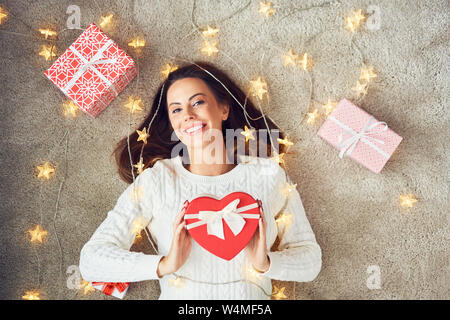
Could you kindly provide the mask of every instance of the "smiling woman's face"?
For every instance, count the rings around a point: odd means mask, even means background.
[[[229,109],[228,105],[220,105],[216,100],[214,95],[207,85],[203,80],[196,78],[184,78],[174,82],[169,88],[167,94],[167,101],[169,120],[177,136],[185,145],[194,147],[193,142],[196,141],[195,146],[204,146],[196,139],[204,139],[205,134],[209,131],[218,132],[222,132],[222,121],[228,119]]]

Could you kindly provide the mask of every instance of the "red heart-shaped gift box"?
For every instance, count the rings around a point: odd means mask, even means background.
[[[229,261],[244,249],[254,234],[258,226],[260,215],[259,207],[257,201],[250,195],[244,192],[234,192],[226,196],[219,200],[211,196],[201,196],[194,199],[187,206],[184,217],[186,224],[186,228],[195,241],[202,247],[216,256]],[[208,221],[212,219],[216,223],[222,224],[220,231],[223,225],[223,239],[213,234],[208,234]],[[236,231],[234,225],[231,229],[227,222],[227,217],[229,221],[234,219],[241,220],[236,223],[241,225],[242,230]],[[227,216],[230,211],[226,209],[232,208],[232,214]],[[226,218],[222,215],[227,210]],[[215,230],[219,229],[217,224]]]

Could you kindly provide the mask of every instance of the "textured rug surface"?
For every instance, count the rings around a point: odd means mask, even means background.
[[[193,11],[193,0],[173,1],[37,1],[11,0],[0,2],[10,13],[0,26],[0,77],[1,117],[0,188],[1,238],[0,257],[1,299],[21,299],[25,292],[41,284],[41,297],[48,299],[114,299],[97,292],[85,295],[71,285],[76,282],[80,250],[113,206],[127,185],[119,179],[111,154],[114,145],[145,117],[145,112],[134,116],[130,119],[124,105],[131,94],[141,96],[147,113],[155,90],[161,80],[160,69],[173,55],[188,60],[203,60],[217,64],[243,87],[260,75],[267,81],[269,100],[263,100],[262,108],[295,143],[286,159],[289,174],[301,196],[309,220],[323,251],[323,267],[318,277],[309,283],[273,282],[278,287],[286,287],[285,294],[291,299],[449,299],[449,216],[450,148],[449,85],[450,81],[449,36],[449,6],[447,1],[343,1],[330,4],[326,1],[273,1],[276,13],[266,19],[259,11],[259,1],[197,1]],[[69,15],[65,13],[69,5],[79,5],[82,29],[109,13],[114,13],[113,21],[103,30],[139,62],[140,74],[95,120],[84,113],[74,119],[66,119],[61,112],[66,97],[42,74],[56,58],[47,61],[37,54],[46,40],[33,38],[38,28],[64,29]],[[347,158],[339,159],[338,152],[315,134],[325,119],[323,115],[311,125],[305,121],[306,113],[328,100],[337,101],[343,98],[350,99],[402,136],[403,140],[380,174],[375,174]],[[353,37],[344,27],[345,18],[353,10],[361,9],[368,14],[370,4],[377,6],[379,28],[370,27],[365,21]],[[209,58],[201,53],[202,38],[193,28],[193,22],[202,27],[210,24],[220,29],[217,37],[219,53]],[[291,49],[300,54],[307,52],[314,64],[310,70],[313,103],[309,103],[311,82],[305,70],[283,67],[281,55]],[[125,299],[157,299],[160,293],[158,281],[146,281],[131,285]],[[359,79],[362,60],[375,68],[378,76],[369,86],[367,95],[359,99],[351,89]],[[60,169],[54,179],[42,184],[33,174],[35,167],[47,159],[56,162]],[[40,222],[50,233],[42,245],[31,245],[27,231]],[[56,47],[59,56],[77,37],[81,30],[67,30],[60,34]],[[126,44],[138,36],[146,39],[147,45],[140,55]],[[407,210],[400,205],[399,195],[413,193],[419,201]],[[133,245],[133,250],[153,253],[151,246],[143,240]],[[378,274],[380,282],[377,289],[371,283]]]

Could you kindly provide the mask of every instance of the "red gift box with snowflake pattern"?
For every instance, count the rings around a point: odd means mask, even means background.
[[[86,113],[92,115],[95,119],[109,104],[128,84],[137,75],[137,69],[134,60],[127,54],[112,40],[103,33],[96,25],[92,23],[87,28],[77,39],[52,65],[44,74],[70,99],[81,109]]]

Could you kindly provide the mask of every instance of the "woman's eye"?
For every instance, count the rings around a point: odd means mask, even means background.
[[[171,112],[174,113],[176,112],[174,111],[181,109],[179,108],[175,109]]]
[[[205,101],[200,100],[194,103],[195,106],[198,102],[198,104],[201,104]]]

